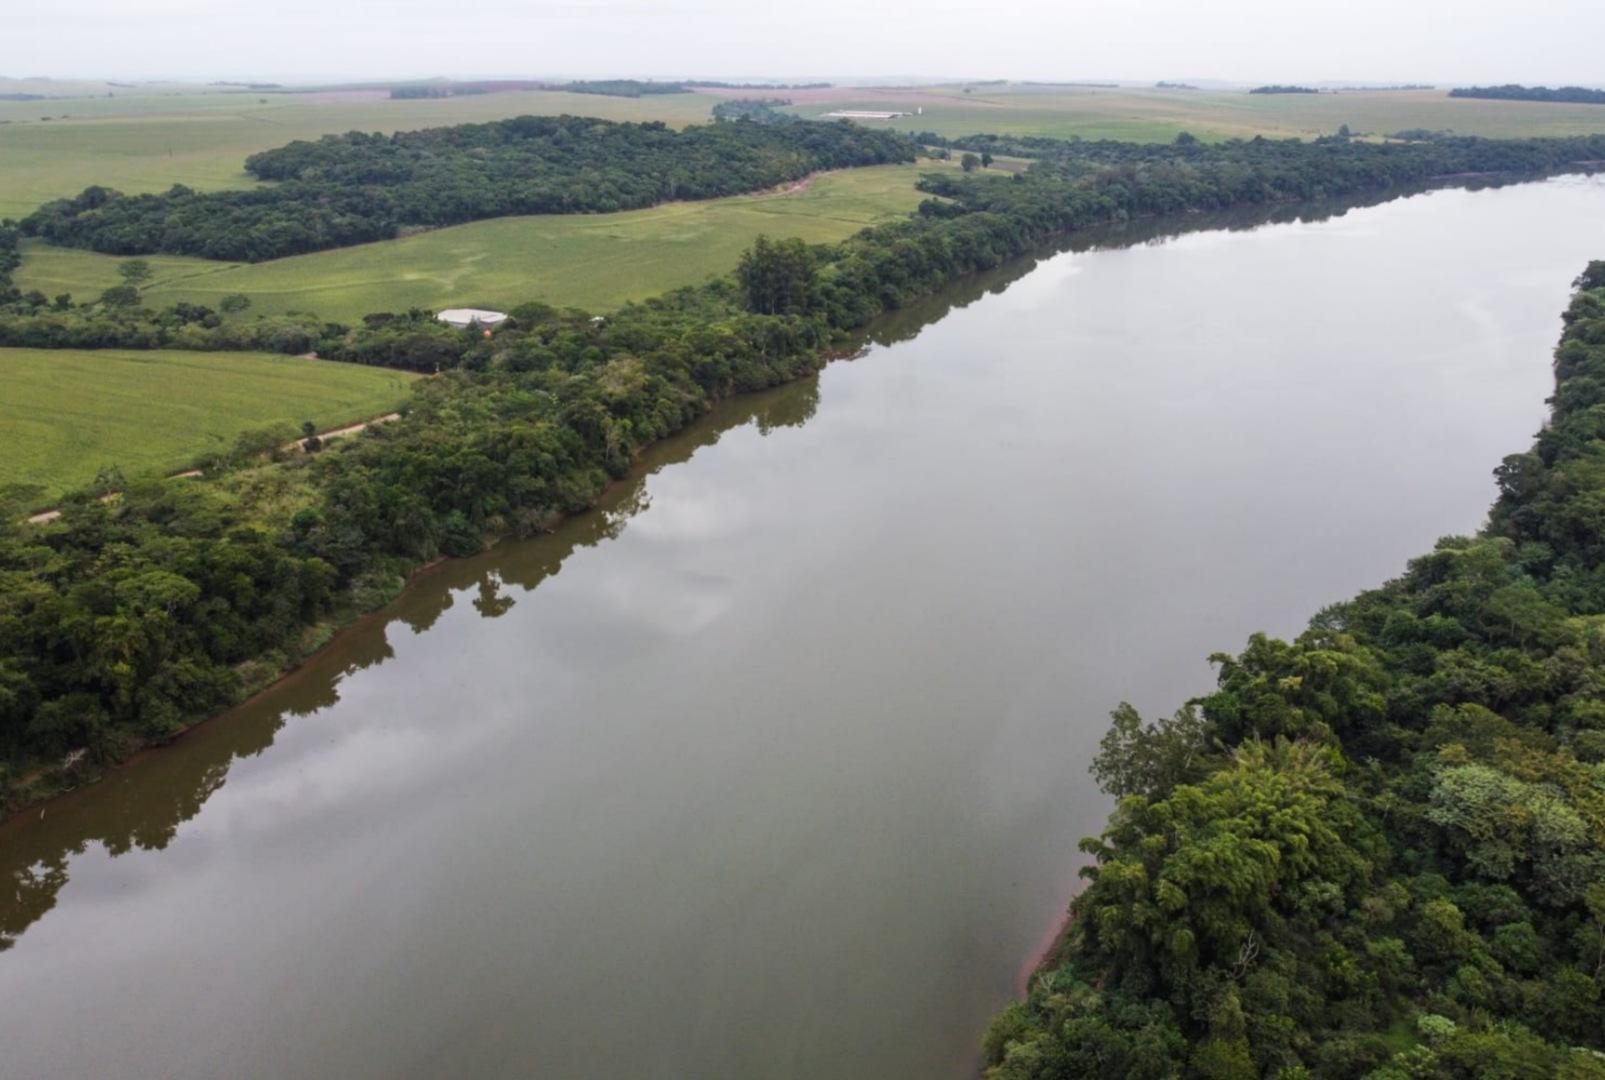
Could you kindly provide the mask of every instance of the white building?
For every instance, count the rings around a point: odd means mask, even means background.
[[[442,310],[437,315],[437,320],[455,327],[466,328],[475,325],[488,329],[497,326],[509,317],[505,313],[481,309],[463,308]]]
[[[908,112],[896,111],[839,110],[823,114],[824,118],[862,120],[888,120],[912,115]]]

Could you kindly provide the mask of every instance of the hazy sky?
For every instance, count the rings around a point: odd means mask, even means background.
[[[1036,79],[1173,79],[1535,82],[1605,84],[1605,0],[1076,0],[931,0],[919,4],[872,0],[594,0],[76,0],[68,5],[11,0],[0,5],[0,76],[341,78],[443,75],[949,76]]]

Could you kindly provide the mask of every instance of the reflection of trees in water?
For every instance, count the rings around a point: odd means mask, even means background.
[[[514,598],[501,592],[501,578],[495,571],[488,571],[481,577],[473,605],[482,618],[496,618],[506,613],[516,603]]]
[[[454,601],[453,595],[449,590],[417,589],[420,602],[406,605],[404,609],[397,612],[396,619],[406,624],[415,634],[422,634],[432,628],[444,612],[451,608]]]
[[[454,604],[458,593],[473,589],[472,608],[482,617],[497,618],[517,602],[512,590],[530,591],[558,571],[571,553],[621,535],[629,520],[651,507],[647,483],[658,470],[685,461],[727,431],[755,423],[762,432],[803,425],[814,415],[819,399],[816,375],[785,386],[723,403],[691,429],[646,450],[637,468],[603,497],[597,509],[564,522],[553,534],[502,544],[482,557],[448,562],[434,569],[379,615],[344,632],[308,664],[258,698],[194,730],[170,746],[146,753],[111,773],[104,782],[45,805],[42,815],[27,813],[0,825],[0,878],[10,883],[9,893],[0,893],[0,952],[51,910],[69,878],[69,862],[98,844],[113,858],[135,849],[163,850],[223,785],[234,761],[267,751],[288,717],[305,717],[338,704],[341,679],[394,658],[388,629],[397,622],[417,634],[427,633]]]
[[[983,297],[1003,292],[1010,285],[1035,269],[1042,260],[1068,252],[1090,252],[1144,246],[1161,246],[1185,235],[1207,231],[1250,232],[1269,225],[1310,224],[1344,216],[1354,209],[1380,205],[1427,191],[1451,188],[1478,190],[1528,182],[1533,178],[1467,177],[1456,181],[1400,187],[1363,196],[1137,219],[1075,232],[1033,254],[1019,258],[993,270],[969,275],[937,293],[879,317],[859,334],[859,344],[889,345],[911,340],[954,310],[962,309]]]
[[[53,908],[59,891],[68,881],[68,863],[73,856],[84,854],[97,840],[113,858],[134,849],[161,850],[176,836],[179,824],[195,816],[212,794],[222,786],[232,757],[256,754],[270,745],[282,721],[275,717],[269,724],[245,724],[226,756],[205,758],[176,777],[169,768],[135,783],[109,785],[46,805],[39,819],[11,821],[0,832],[0,870],[12,886],[0,910],[0,952],[12,946],[26,929]],[[96,803],[90,814],[80,816],[78,800],[93,796]],[[130,766],[136,769],[160,755],[159,751]]]
[[[550,535],[500,545],[488,555],[442,564],[374,619],[350,629],[287,681],[216,721],[202,726],[171,747],[152,752],[114,772],[105,783],[46,805],[42,819],[27,815],[0,825],[0,873],[12,886],[0,905],[0,951],[49,911],[69,877],[68,863],[98,841],[112,857],[135,849],[162,850],[223,784],[234,759],[258,755],[270,747],[287,716],[305,716],[337,704],[340,679],[394,658],[386,629],[396,621],[422,635],[454,604],[456,592],[475,589],[474,610],[487,619],[505,614],[516,601],[504,589],[531,590],[558,572],[570,553],[620,536],[630,520],[650,507],[647,480],[661,469],[685,461],[730,430],[753,423],[762,435],[807,424],[819,405],[819,380],[813,375],[786,386],[722,403],[700,424],[647,450],[635,470],[605,495],[596,510],[571,519]],[[911,339],[952,311],[1005,288],[1052,254],[1159,243],[1204,230],[1249,230],[1269,224],[1320,221],[1418,192],[1400,189],[1371,199],[1287,205],[1246,211],[1138,221],[1077,234],[1055,248],[959,282],[944,291],[877,320],[862,336],[863,343],[890,344]],[[1457,186],[1499,186],[1475,179]]]
[[[47,859],[17,867],[10,876],[12,886],[4,908],[0,913],[0,951],[10,948],[25,929],[54,906],[55,898],[67,880],[66,862],[69,855],[81,852],[81,848],[74,851],[56,851]]]
[[[819,402],[819,380],[814,376],[795,383],[795,392],[774,395],[774,400],[757,412],[755,419],[757,432],[766,437],[775,431],[784,428],[802,427],[815,415]]]

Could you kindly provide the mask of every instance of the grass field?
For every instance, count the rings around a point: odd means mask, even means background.
[[[505,308],[530,299],[600,311],[729,271],[759,233],[828,242],[913,208],[921,198],[912,186],[924,163],[821,175],[800,194],[769,193],[609,215],[517,218],[482,222],[386,242],[249,266],[156,256],[146,301],[157,306],[185,300],[209,304],[234,291],[251,297],[253,314],[299,309],[350,322],[371,311],[464,305]],[[41,203],[100,182],[127,192],[158,191],[178,182],[206,191],[250,185],[242,163],[247,154],[298,139],[351,130],[393,131],[533,114],[573,113],[619,120],[661,120],[677,126],[706,121],[723,92],[621,98],[533,90],[433,100],[390,100],[380,91],[269,93],[85,83],[80,97],[0,103],[0,217],[25,215]],[[31,485],[43,502],[114,464],[130,474],[178,469],[200,454],[227,447],[241,430],[281,421],[329,426],[383,412],[402,398],[407,377],[390,371],[263,355],[0,350],[6,393],[0,401],[0,485]],[[921,110],[890,126],[956,135],[980,131],[1166,141],[1185,129],[1202,138],[1318,135],[1346,125],[1359,134],[1422,128],[1491,136],[1529,136],[1605,132],[1605,107],[1450,98],[1442,91],[1265,96],[1234,92],[1007,86],[789,91],[795,113],[811,117],[837,109]],[[116,258],[29,244],[17,280],[22,288],[89,299],[117,281]]]
[[[91,184],[104,184],[130,194],[163,190],[178,182],[202,191],[246,187],[254,183],[242,168],[247,155],[295,140],[354,130],[390,132],[534,114],[578,114],[617,120],[662,120],[676,126],[709,121],[716,94],[655,95],[636,99],[550,91],[522,91],[441,99],[389,100],[380,92],[334,92],[305,94],[213,93],[198,92],[0,102],[0,218],[24,216],[45,201],[78,193]]]
[[[179,182],[203,190],[248,186],[242,160],[251,153],[296,139],[352,130],[387,132],[521,115],[569,113],[619,120],[661,120],[676,126],[708,121],[713,103],[740,90],[624,98],[550,91],[521,91],[430,100],[388,100],[381,91],[335,90],[302,93],[220,92],[181,86],[162,93],[114,88],[111,95],[0,103],[0,217],[21,217],[46,201],[100,182],[127,192],[157,191]],[[1266,135],[1303,136],[1330,133],[1346,122],[1353,130],[1385,133],[1415,127],[1503,137],[1605,132],[1605,107],[1450,98],[1445,91],[1364,92],[1312,95],[1251,95],[1241,92],[1071,88],[1010,84],[978,87],[856,88],[785,92],[799,115],[814,116],[839,108],[925,110],[921,115],[889,122],[901,130],[931,130],[950,136],[982,131],[1166,141],[1184,129],[1204,138]]]
[[[966,94],[961,86],[876,90],[843,88],[793,94],[792,113],[812,118],[837,109],[904,111],[924,110],[921,114],[882,122],[901,131],[931,131],[948,136],[984,132],[1165,142],[1183,130],[1204,138],[1330,135],[1345,123],[1354,131],[1386,135],[1412,127],[1494,137],[1546,136],[1605,132],[1605,106],[1448,98],[1447,91],[1359,91],[1310,95],[1253,95],[1239,91],[1176,91],[1047,87],[1011,84],[1002,86],[975,86]]]
[[[297,426],[309,419],[322,430],[389,411],[404,399],[412,376],[392,370],[266,354],[160,351],[0,349],[0,376],[7,390],[0,400],[0,487],[26,486],[30,505],[45,505],[61,493],[92,481],[102,468],[116,466],[129,476],[176,471],[207,452],[228,449],[241,432],[285,421]]]
[[[872,223],[908,213],[923,197],[913,186],[919,174],[953,165],[928,162],[917,165],[880,166],[819,175],[802,192],[749,195],[603,215],[561,215],[499,219],[428,232],[401,239],[250,265],[177,257],[150,257],[154,277],[145,291],[146,303],[161,307],[182,300],[215,306],[221,296],[238,292],[251,297],[253,314],[303,310],[348,323],[370,312],[477,305],[503,309],[531,299],[600,311],[729,271],[759,233],[822,242],[840,239]],[[91,299],[118,281],[116,257],[29,243],[16,279],[21,288]]]

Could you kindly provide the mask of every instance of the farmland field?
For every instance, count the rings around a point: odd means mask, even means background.
[[[1208,139],[1254,136],[1306,137],[1333,133],[1345,123],[1356,133],[1388,134],[1413,127],[1492,137],[1548,136],[1605,132],[1605,106],[1450,98],[1445,91],[1351,91],[1310,95],[1253,95],[1240,91],[1168,91],[1130,88],[1108,89],[1011,84],[997,86],[898,88],[846,88],[795,92],[790,112],[813,119],[834,110],[924,111],[917,115],[868,124],[910,131],[930,131],[950,137],[981,131],[1059,137],[1107,138],[1134,141],[1167,141],[1183,130]]]
[[[202,191],[253,186],[242,165],[247,155],[295,140],[354,130],[388,132],[491,120],[526,114],[576,114],[623,121],[662,120],[675,126],[708,121],[718,95],[688,94],[625,98],[551,91],[521,91],[438,99],[388,100],[382,92],[338,91],[326,93],[201,92],[0,102],[0,217],[22,217],[47,200],[75,194],[91,184],[105,184],[127,193],[161,191],[178,182]]]
[[[821,242],[840,239],[870,224],[911,211],[924,196],[912,186],[920,174],[952,165],[929,162],[845,170],[816,176],[803,191],[665,204],[645,210],[595,215],[550,215],[490,220],[423,233],[401,239],[253,264],[231,264],[184,257],[149,256],[154,276],[144,295],[151,307],[186,301],[215,306],[222,296],[240,292],[251,298],[251,314],[302,310],[340,321],[354,321],[369,312],[459,306],[505,308],[530,300],[602,311],[732,270],[741,254],[759,234]],[[88,300],[118,282],[116,257],[29,243],[16,279],[19,287]]]
[[[178,182],[204,191],[247,186],[254,182],[242,171],[245,156],[292,140],[351,130],[388,132],[533,114],[571,113],[625,121],[660,120],[675,126],[708,121],[713,103],[745,92],[724,90],[627,98],[553,91],[518,91],[440,99],[388,100],[381,91],[341,90],[295,93],[190,89],[158,93],[118,90],[115,95],[0,103],[0,217],[21,217],[43,203],[100,182],[130,193],[162,190]],[[1311,95],[1251,95],[1238,91],[1171,91],[1018,85],[891,88],[838,87],[826,90],[784,92],[798,115],[814,117],[836,109],[924,110],[923,114],[888,122],[902,131],[928,130],[950,136],[982,131],[1154,141],[1168,140],[1183,129],[1203,138],[1265,135],[1304,136],[1331,133],[1341,125],[1381,134],[1416,127],[1498,137],[1605,132],[1605,109],[1598,106],[1450,98],[1445,91],[1369,92]]]
[[[921,198],[912,183],[935,163],[853,170],[819,176],[801,192],[773,192],[605,215],[540,216],[485,221],[384,242],[250,266],[154,255],[145,300],[156,307],[182,300],[213,305],[232,292],[250,297],[250,315],[303,309],[346,322],[373,311],[470,306],[506,308],[530,299],[600,311],[729,271],[760,233],[829,242],[914,208]],[[163,189],[176,181],[204,190],[246,186],[245,156],[295,139],[348,130],[392,131],[534,113],[570,112],[619,120],[659,119],[678,125],[703,121],[725,91],[629,98],[530,90],[435,100],[388,100],[381,91],[225,92],[191,90],[0,103],[0,216],[24,214],[42,202],[102,182],[130,192]],[[205,451],[226,447],[242,429],[275,421],[335,423],[382,411],[403,395],[404,375],[277,357],[177,353],[87,353],[0,351],[9,390],[0,412],[0,437],[9,452],[0,470],[0,485],[30,483],[47,499],[114,463],[129,472],[177,468]],[[1605,132],[1605,107],[1450,98],[1442,90],[1269,96],[1238,92],[1073,88],[1013,84],[889,89],[844,88],[791,92],[793,112],[810,117],[838,109],[921,110],[891,125],[952,135],[981,131],[1167,141],[1183,130],[1205,137],[1318,135],[1347,124],[1358,134],[1422,128],[1495,136]],[[87,301],[117,282],[117,258],[29,243],[17,285]]]
[[[267,354],[163,351],[0,349],[0,373],[7,390],[0,403],[0,489],[26,487],[25,502],[41,506],[65,491],[91,482],[102,468],[117,466],[128,476],[181,469],[205,453],[228,449],[241,432],[280,423],[314,422],[321,430],[386,412],[405,399],[412,376],[392,370]]]

